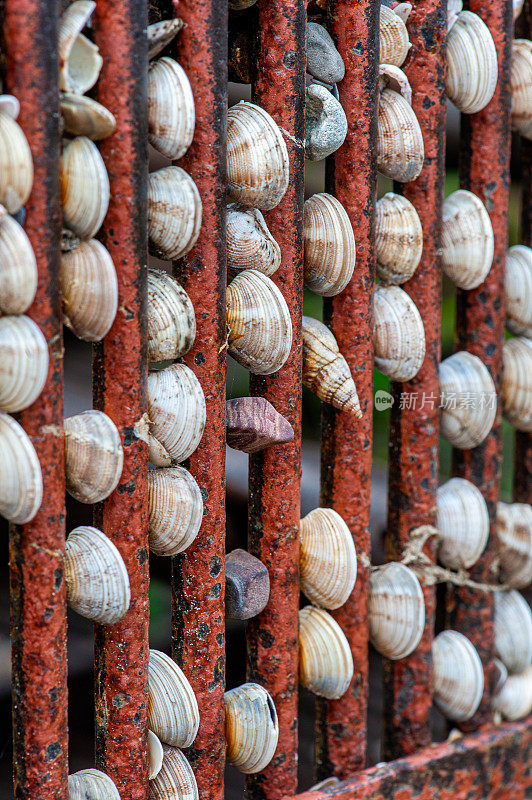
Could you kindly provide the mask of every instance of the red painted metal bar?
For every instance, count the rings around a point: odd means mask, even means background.
[[[19,122],[27,137],[34,161],[34,184],[26,209],[25,228],[33,247],[39,271],[37,295],[28,313],[41,328],[49,344],[50,367],[44,390],[36,402],[20,415],[20,421],[32,439],[42,467],[44,488],[42,508],[28,525],[11,527],[10,547],[12,667],[14,742],[14,795],[17,800],[66,800],[68,765],[67,714],[66,603],[63,565],[65,542],[65,505],[62,375],[62,323],[59,279],[61,221],[59,183],[59,110],[57,36],[57,8],[44,0],[6,0],[4,33],[7,62],[7,89],[19,99],[21,106]]]
[[[116,133],[99,144],[110,179],[111,201],[102,231],[102,240],[110,253],[117,271],[119,298],[117,318],[103,343],[95,348],[94,371],[94,404],[112,419],[120,431],[124,452],[124,467],[118,488],[96,513],[96,523],[114,542],[123,556],[129,575],[131,590],[131,607],[122,621],[112,626],[96,626],[96,754],[98,766],[110,775],[122,797],[131,800],[148,800],[147,745],[148,688],[147,683],[149,606],[148,601],[147,489],[147,445],[139,438],[147,411],[146,289],[147,231],[147,80],[146,5],[143,0],[99,0],[94,15],[94,35],[104,61],[98,84],[98,100],[116,116]]]

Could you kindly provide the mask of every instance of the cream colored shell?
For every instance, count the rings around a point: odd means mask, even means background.
[[[206,411],[205,398],[200,383],[191,369],[184,365],[175,363],[159,371],[150,372],[148,376],[148,402],[151,434],[163,447],[173,461],[179,463],[188,458],[197,448],[202,438],[206,419]]]
[[[239,204],[229,204],[227,208],[227,226],[226,230],[227,246],[227,268],[230,273],[239,272],[246,269],[256,269],[269,277],[281,266],[281,251],[278,244],[271,234],[261,213],[258,209],[248,208]]]
[[[29,197],[33,182],[33,165],[31,152],[25,136],[19,125],[9,114],[0,111],[0,203],[11,213],[16,213],[25,204]]]
[[[96,3],[91,0],[75,0],[63,13],[60,19],[58,38],[59,64],[60,69],[59,78],[59,86],[61,90],[78,94],[83,94],[93,87],[98,79],[103,62],[96,45],[81,33],[96,7]]]
[[[150,174],[148,186],[148,232],[153,253],[163,259],[175,260],[184,256],[194,247],[199,235],[202,218],[202,203],[195,183],[185,171],[178,167],[170,166]]]
[[[532,42],[527,39],[515,39],[512,45],[512,56],[510,69],[511,89],[511,116],[512,128],[522,136],[528,139],[532,139]]]
[[[189,681],[180,668],[171,658],[161,651],[150,649],[149,658],[149,715],[148,726],[162,742],[177,747],[189,747],[196,737],[199,725],[199,711],[197,701]]]
[[[9,415],[0,411],[0,514],[8,520],[17,524],[21,524],[31,521],[40,507],[42,501],[43,487],[40,463],[31,440],[21,426]]]
[[[425,607],[423,594],[419,581],[414,572],[399,562],[391,562],[370,573],[368,617],[370,641],[377,651],[390,659],[397,660],[410,655],[417,647],[422,637],[425,625]]]
[[[150,64],[148,72],[148,140],[156,150],[169,159],[176,160],[183,156],[192,142],[194,134],[195,120],[194,100],[191,87],[186,74],[180,65],[173,58],[163,57]]]
[[[65,132],[73,136],[85,136],[92,140],[100,140],[112,135],[116,127],[116,120],[113,114],[106,108],[96,101],[88,97],[69,93],[62,93],[60,98],[61,104],[61,113]]]
[[[502,385],[501,391],[503,416],[507,419],[510,424],[518,430],[532,432],[532,341],[524,337],[516,337],[506,341],[503,347],[503,362]]]
[[[420,262],[423,248],[423,233],[420,218],[415,208],[409,200],[400,195],[389,192],[376,203],[375,240],[377,263],[377,273],[382,283],[400,285],[411,278]]]
[[[492,704],[493,709],[501,713],[504,718],[511,721],[518,720],[527,717],[532,711],[532,666],[529,666],[525,671],[519,674],[509,675],[500,691],[493,697]]]
[[[518,591],[494,592],[494,638],[495,650],[509,672],[520,673],[532,664],[532,613],[529,605],[525,599]]]
[[[438,549],[438,558],[442,564],[452,569],[468,569],[476,563],[486,546],[489,534],[490,522],[487,506],[482,494],[474,484],[467,480],[457,477],[451,479],[439,487],[437,495],[437,521],[436,525],[441,537]]]
[[[33,301],[37,285],[37,266],[32,246],[23,228],[0,206],[0,312],[6,314],[20,314],[26,311]]]
[[[439,382],[442,408],[440,423],[440,433],[446,440],[459,449],[469,449],[477,446],[487,437],[493,426],[497,407],[495,386],[488,370],[479,358],[465,351],[460,351],[441,362],[439,369]]]
[[[348,688],[354,673],[354,668],[352,656],[348,641],[339,625],[327,611],[311,606],[307,606],[299,611],[299,679],[302,686],[317,695],[331,699],[338,699],[344,695]]]
[[[173,556],[187,549],[196,537],[200,529],[203,516],[203,500],[198,484],[189,472],[181,466],[151,470],[148,475],[149,493],[149,548],[158,555]]]
[[[0,317],[0,352],[2,356],[0,363],[0,410],[11,412],[21,411],[31,405],[41,393],[47,377],[49,360],[47,343],[39,327],[28,317],[21,315]]]
[[[507,504],[499,502],[496,511],[496,533],[502,581],[516,588],[525,588],[532,583],[532,508],[529,504],[519,503]]]
[[[505,278],[506,312],[506,326],[512,333],[532,338],[532,249],[521,245],[517,245],[510,248],[507,255]]]
[[[423,166],[424,158],[424,147],[422,133],[416,116],[407,100],[399,93],[386,87],[380,94],[378,117],[377,150],[377,162],[378,170],[384,175],[402,183],[411,181],[418,177]]]
[[[77,500],[84,503],[97,503],[107,498],[118,485],[123,470],[123,453],[120,435],[115,425],[107,415],[97,410],[89,410],[65,419],[64,423],[65,441],[65,466],[67,491]]]
[[[482,663],[476,649],[466,637],[454,630],[446,630],[437,635],[432,643],[434,701],[440,710],[448,719],[458,722],[466,721],[472,718],[479,706],[484,688],[484,679]]]
[[[86,769],[68,776],[68,800],[121,800],[119,793],[113,781],[107,774],[95,769]]]
[[[487,106],[494,94],[498,77],[497,53],[493,39],[488,28],[479,16],[469,11],[461,11],[450,29],[447,39],[447,68],[446,87],[447,95],[462,113],[473,114]]]
[[[174,360],[184,355],[190,350],[196,335],[196,320],[193,306],[185,290],[169,275],[165,271],[150,269],[148,275],[148,361],[169,361]]]
[[[227,751],[226,756],[228,761],[241,772],[248,774],[260,772],[269,764],[273,757],[278,743],[279,729],[275,706],[268,692],[258,684],[246,683],[224,694]]]
[[[153,58],[161,52],[174,38],[183,26],[182,20],[178,18],[173,18],[160,21],[147,26],[148,54],[149,59]]]
[[[108,251],[98,240],[93,239],[81,242],[75,249],[61,254],[61,284],[63,299],[64,322],[78,338],[88,341],[100,341],[109,331],[114,321],[118,306],[118,282],[113,262]]]
[[[110,194],[109,180],[104,162],[96,145],[88,137],[76,137],[65,146],[61,158],[61,170],[60,175],[63,218],[66,227],[82,239],[90,239],[95,235],[101,226],[108,209]]]
[[[179,749],[163,745],[164,756],[162,766],[156,777],[150,781],[150,800],[198,800],[199,796],[196,780],[193,770],[184,755]]]
[[[409,381],[419,372],[425,357],[425,333],[422,318],[414,302],[405,291],[396,286],[386,286],[378,285],[375,290],[374,305],[375,316],[374,325],[374,340],[375,366],[394,381]]]
[[[442,267],[447,276],[460,288],[469,290],[478,287],[485,279],[491,268],[494,251],[494,236],[490,217],[484,205],[477,196],[466,190],[458,190],[445,199],[443,210],[442,247]]]
[[[406,59],[411,45],[407,28],[402,18],[393,10],[381,3],[380,10],[379,41],[380,41],[380,63],[389,64],[401,67]]]
[[[305,203],[304,210],[304,276],[306,285],[317,294],[328,297],[339,294],[347,286],[353,274],[356,260],[356,248],[352,225],[345,209],[335,197],[326,193],[312,195]]]
[[[163,746],[157,736],[150,730],[148,730],[148,777],[150,781],[156,777],[160,771],[163,763],[164,755]]]

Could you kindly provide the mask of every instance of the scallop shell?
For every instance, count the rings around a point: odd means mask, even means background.
[[[13,214],[19,211],[29,198],[33,182],[33,165],[31,152],[24,133],[16,121],[8,114],[0,111],[0,203],[6,207],[7,211]]]
[[[162,445],[173,461],[181,462],[187,459],[197,448],[202,438],[206,419],[206,409],[205,398],[200,384],[193,371],[183,364],[174,364],[162,370],[148,374],[148,402],[152,436]]]
[[[0,352],[2,356],[0,363],[0,410],[11,412],[21,411],[31,405],[41,393],[47,378],[49,360],[47,343],[40,329],[29,317],[21,316],[0,317]]]
[[[0,206],[0,312],[6,314],[20,314],[27,310],[33,301],[37,286],[37,265],[31,244],[23,228],[10,216],[6,213],[2,215]]]
[[[112,135],[116,127],[116,120],[113,114],[101,104],[94,100],[85,96],[68,93],[61,93],[61,112],[65,132],[73,136],[85,136],[92,140],[100,140]]]
[[[356,260],[356,247],[352,226],[346,211],[336,198],[326,193],[312,195],[304,204],[304,245],[305,251],[304,272],[305,282],[310,289],[319,295],[329,297],[339,294],[347,286],[353,274]]]
[[[171,160],[177,160],[183,156],[192,142],[194,134],[195,120],[194,100],[191,87],[186,74],[180,65],[173,58],[163,57],[150,64],[148,74],[148,140],[157,151]]]
[[[369,602],[368,613],[370,641],[378,652],[390,659],[397,660],[410,655],[417,647],[422,637],[425,625],[425,607],[423,594],[419,581],[414,572],[399,562],[390,562],[370,574]]]
[[[493,97],[498,79],[498,70],[497,53],[493,39],[488,28],[479,16],[469,11],[461,11],[450,29],[447,39],[447,64],[446,91],[449,98],[462,113],[469,114],[476,113],[486,107]]]
[[[494,593],[494,623],[495,649],[508,671],[519,674],[532,664],[532,612],[527,602],[518,591],[511,591]]]
[[[437,501],[438,508],[437,521],[437,528],[441,536],[438,552],[438,558],[443,565],[452,569],[468,569],[476,563],[486,546],[489,534],[490,522],[487,505],[482,494],[474,484],[462,478],[453,478],[438,488]]]
[[[532,506],[521,503],[506,504],[499,501],[496,512],[496,532],[502,580],[515,588],[525,588],[532,583]]]
[[[503,415],[511,425],[518,430],[532,432],[532,341],[524,337],[516,337],[506,341],[503,347],[503,366],[501,394]]]
[[[110,418],[101,411],[91,410],[64,419],[66,490],[77,500],[84,503],[95,503],[106,499],[118,485],[123,470],[123,452],[119,432]]]
[[[118,305],[118,282],[113,262],[109,253],[99,241],[92,239],[82,242],[73,250],[62,253],[61,264],[61,286],[63,298],[64,322],[78,338],[87,341],[100,341],[108,333],[116,316]]]
[[[90,526],[81,526],[74,529],[66,539],[65,574],[67,602],[77,613],[97,623],[111,625],[120,621],[129,609],[130,601],[130,587],[128,573],[122,557],[113,542],[99,530]]]
[[[68,796],[69,800],[120,800],[120,796],[114,783],[108,775],[96,769],[86,769],[68,776]]]
[[[254,269],[268,276],[272,275],[281,265],[281,251],[278,244],[271,234],[261,213],[258,209],[248,208],[238,204],[229,204],[227,210],[227,270],[233,273],[248,269]]]
[[[227,750],[227,760],[242,773],[249,774],[260,772],[269,764],[273,757],[278,744],[279,728],[275,706],[267,690],[254,683],[246,683],[224,694]]]
[[[278,204],[284,195],[288,186],[289,174],[289,164],[287,148],[281,131],[271,116],[263,109],[251,103],[243,101],[229,109],[227,123],[227,167],[228,195],[230,200],[265,210],[270,210]]]
[[[522,136],[528,139],[532,139],[532,42],[526,39],[515,39],[512,45],[512,56],[510,69],[511,87],[511,116],[512,128]]]
[[[380,62],[401,67],[406,59],[411,45],[407,28],[402,18],[394,11],[381,3],[380,10],[379,41],[380,45]]]
[[[164,756],[162,766],[155,779],[150,781],[150,800],[186,800],[198,800],[199,796],[197,785],[193,770],[184,755],[179,749],[163,745]]]
[[[96,145],[88,137],[76,137],[65,146],[61,158],[61,199],[65,226],[82,239],[91,239],[101,226],[108,209],[110,193],[109,180],[104,162]]]
[[[395,381],[409,381],[419,372],[425,357],[425,333],[422,318],[414,302],[405,291],[396,286],[382,286],[378,285],[375,290],[374,307],[375,316],[374,335],[375,367]]]
[[[198,485],[190,473],[181,466],[171,468],[152,470],[148,473],[149,493],[149,546],[152,551],[161,556],[173,556],[187,549],[196,537],[200,529],[203,516],[203,499]]]
[[[160,270],[150,269],[148,273],[148,360],[153,361],[169,361],[177,359],[189,351],[194,341],[196,334],[196,320],[193,306],[185,290],[168,274]]]
[[[150,649],[149,658],[149,728],[164,743],[177,747],[189,747],[195,740],[199,725],[199,713],[197,701],[191,686],[185,675],[179,667],[171,658],[161,651]]]
[[[164,755],[163,745],[161,743],[159,739],[152,731],[148,730],[148,777],[150,781],[156,777],[160,771],[163,763]]]
[[[324,159],[339,149],[345,140],[348,128],[346,114],[341,104],[327,88],[319,84],[310,84],[306,90],[305,156],[310,161],[318,161]]]
[[[389,192],[378,201],[376,207],[375,240],[378,276],[383,283],[402,284],[411,278],[420,262],[423,248],[423,233],[420,218],[415,208],[410,201],[400,195]]]
[[[183,28],[183,23],[181,19],[177,18],[173,18],[160,21],[150,25],[147,27],[148,55],[150,60],[159,54],[175,37],[179,31]]]
[[[510,248],[507,256],[505,278],[506,312],[506,326],[512,333],[532,338],[532,248],[518,245]]]
[[[495,386],[488,370],[479,358],[465,351],[460,351],[441,362],[439,369],[439,382],[442,408],[440,424],[441,435],[456,448],[469,449],[477,446],[487,437],[493,426],[497,409]]]
[[[443,207],[442,252],[442,266],[445,273],[459,288],[470,290],[482,284],[491,268],[494,251],[494,233],[489,215],[480,199],[467,190],[457,190],[445,200]]]
[[[478,708],[483,694],[484,682],[482,663],[475,648],[467,638],[457,631],[446,630],[437,635],[432,643],[434,701],[442,713],[450,720],[461,722],[471,719]]]
[[[408,182],[417,178],[422,170],[424,159],[424,147],[422,133],[416,116],[408,102],[401,94],[386,87],[380,94],[378,118],[377,151],[377,162],[378,170],[384,175],[402,183]]]
[[[192,249],[198,239],[202,218],[202,203],[195,183],[185,171],[178,167],[170,166],[150,174],[148,189],[148,231],[154,254],[163,259],[175,260],[184,256]]]
[[[521,719],[528,716],[532,711],[532,667],[528,667],[524,672],[514,675],[509,675],[500,691],[492,698],[492,706],[494,710],[499,712],[508,720],[513,721]]]
[[[0,411],[0,514],[8,520],[17,524],[23,524],[29,522],[35,515],[40,507],[42,501],[43,487],[40,463],[32,443],[25,431],[14,419],[7,414]]]
[[[103,61],[99,53],[98,47],[81,33],[97,4],[89,0],[78,0],[67,7],[60,19],[58,38],[59,63],[60,67],[59,80],[59,86],[61,90],[82,95],[94,86],[99,76]]]
[[[348,688],[354,673],[354,668],[352,656],[348,641],[339,625],[327,611],[311,606],[307,606],[299,611],[299,679],[302,686],[317,695],[330,699],[338,699],[344,695]]]

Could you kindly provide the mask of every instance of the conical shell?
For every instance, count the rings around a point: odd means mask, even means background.
[[[357,573],[357,558],[352,536],[346,524],[340,515],[332,509],[318,508],[305,515],[300,524],[300,582],[301,590],[313,604],[330,610],[339,608],[347,601],[354,587]]]
[[[473,114],[487,106],[493,96],[497,84],[498,74],[497,52],[490,31],[479,16],[469,11],[461,11],[450,29],[447,39],[447,66],[446,91],[449,98],[463,114]]]
[[[292,344],[292,324],[288,307],[281,292],[271,279],[256,270],[245,270],[237,275],[229,285],[226,292],[228,337],[228,353],[239,363],[255,374],[268,375],[278,371],[284,364],[289,356]]]
[[[312,161],[323,160],[340,148],[346,138],[348,127],[345,111],[340,103],[332,93],[325,87],[319,84],[311,84],[307,86],[306,95],[305,150],[305,157]]]
[[[116,127],[116,120],[113,114],[98,102],[88,97],[69,93],[61,93],[61,112],[65,132],[73,136],[85,136],[92,140],[101,140],[111,135]]]
[[[177,747],[189,747],[196,737],[199,725],[199,713],[197,701],[191,686],[185,675],[179,667],[171,658],[161,651],[150,649],[149,658],[149,729],[153,731],[162,742]]]
[[[519,674],[532,664],[532,612],[527,602],[519,592],[514,590],[494,593],[494,623],[495,649],[508,671]]]
[[[0,111],[0,203],[5,206],[8,212],[14,214],[25,204],[29,197],[33,182],[33,165],[31,152],[24,133],[16,121],[8,114]]]
[[[150,730],[148,730],[148,777],[150,781],[156,777],[160,771],[163,763],[164,755],[163,746],[157,736]]]
[[[248,774],[260,772],[269,764],[273,757],[278,743],[279,731],[276,709],[270,696],[264,688],[254,683],[247,683],[225,693],[224,697],[227,747],[226,756],[228,761],[241,772]]]
[[[327,611],[311,606],[307,606],[299,611],[299,679],[302,686],[317,695],[330,699],[338,699],[344,695],[348,688],[354,673],[354,668],[352,656],[348,641],[339,625]]]
[[[414,273],[420,261],[423,248],[423,233],[420,218],[415,208],[410,201],[400,195],[389,192],[377,201],[375,239],[377,262],[377,272],[382,282],[398,285],[407,281]]]
[[[148,357],[149,361],[169,361],[177,359],[187,353],[193,344],[196,334],[196,320],[193,306],[185,290],[168,274],[160,270],[150,269],[148,273]]]
[[[490,218],[481,200],[468,190],[458,190],[445,199],[443,210],[442,246],[442,267],[447,276],[460,288],[469,290],[478,287],[485,279],[492,265],[494,250],[494,235]]]
[[[381,3],[380,10],[379,41],[380,43],[380,63],[389,64],[401,67],[407,57],[411,44],[409,40],[409,35],[405,24],[402,18],[393,10]]]
[[[30,242],[23,228],[10,216],[6,213],[2,214],[2,207],[0,207],[0,312],[7,314],[20,314],[27,310],[33,301],[37,285],[37,268],[34,253]]]
[[[152,470],[148,473],[149,490],[149,548],[158,555],[171,556],[186,550],[196,537],[200,529],[203,516],[203,499],[198,485],[190,473],[181,466]]]
[[[406,292],[397,286],[384,286],[378,285],[375,290],[374,305],[375,316],[374,335],[375,366],[394,381],[407,381],[415,377],[423,363],[425,355],[425,333],[422,318],[415,304]]]
[[[110,193],[109,180],[104,162],[96,145],[88,137],[77,137],[65,145],[61,158],[61,199],[65,226],[82,239],[91,239],[101,226],[108,209]]]
[[[174,364],[162,370],[153,372],[148,375],[148,402],[152,436],[163,446],[173,461],[180,463],[188,458],[197,448],[202,438],[206,419],[206,411],[205,398],[200,383],[191,369],[182,364]]]
[[[482,663],[475,648],[467,638],[457,631],[446,630],[437,635],[432,643],[434,701],[440,710],[448,719],[458,722],[466,721],[475,714],[483,694],[484,682]]]
[[[532,139],[532,41],[525,39],[515,39],[512,46],[512,55],[510,71],[512,100],[511,105],[511,116],[512,128],[522,136],[528,139]]]
[[[0,363],[0,409],[9,412],[21,411],[31,405],[41,393],[47,377],[49,360],[47,343],[40,329],[29,317],[22,316],[8,316],[0,318],[0,352],[2,356]]]
[[[263,109],[251,103],[242,101],[229,109],[227,124],[227,167],[228,195],[230,200],[264,210],[270,210],[278,204],[284,195],[288,186],[289,174],[288,152],[281,131],[271,116]]]
[[[172,41],[183,26],[182,20],[178,18],[173,18],[160,21],[147,27],[148,53],[149,60],[153,58],[157,55]]]
[[[502,399],[502,407],[503,415],[514,428],[523,431],[532,432],[532,341],[524,337],[516,337],[506,341],[503,348]]]
[[[94,769],[86,769],[68,776],[68,796],[69,800],[121,800],[117,789],[114,783],[110,777],[101,771]]]
[[[467,480],[460,478],[452,478],[438,489],[437,500],[438,509],[437,518],[437,528],[441,536],[438,552],[438,558],[443,565],[452,569],[467,569],[474,565],[486,547],[490,525],[489,515],[486,503],[482,494],[476,486]]]
[[[194,136],[195,118],[194,100],[190,84],[186,74],[180,65],[174,59],[163,57],[150,64],[148,74],[148,140],[157,151],[171,160],[176,160],[182,157],[189,147]]]
[[[178,167],[170,166],[150,174],[148,188],[148,231],[154,254],[163,259],[173,260],[181,258],[191,250],[198,239],[202,218],[202,203],[195,183],[185,171]]]
[[[441,362],[439,369],[439,384],[442,408],[440,424],[441,435],[456,448],[469,449],[477,446],[487,437],[494,423],[497,407],[495,386],[488,370],[479,358],[465,351],[460,351]]]
[[[78,0],[70,5],[63,13],[60,20],[58,38],[59,64],[60,68],[59,85],[61,90],[78,94],[83,94],[93,87],[98,79],[103,62],[96,45],[81,33],[97,4],[91,0]]]
[[[352,225],[344,208],[335,197],[325,193],[312,195],[304,204],[304,246],[305,250],[304,275],[307,286],[317,294],[328,297],[339,294],[347,286],[353,274],[356,260],[356,248]]]
[[[512,721],[518,720],[527,717],[532,711],[532,667],[529,666],[525,671],[519,674],[509,675],[500,691],[493,697],[492,704],[493,709],[502,714],[505,719]]]
[[[66,541],[65,574],[67,602],[77,613],[97,623],[111,625],[120,621],[129,609],[130,599],[130,587],[128,573],[122,557],[113,542],[99,530],[90,526],[80,526],[72,531]]]
[[[399,562],[390,562],[370,574],[369,604],[368,613],[370,641],[377,651],[392,660],[402,659],[412,653],[417,647],[424,631],[425,621],[425,607],[423,594],[419,581],[414,572]]]
[[[510,248],[507,256],[505,278],[506,312],[506,326],[512,333],[532,338],[532,248],[518,245]]]
[[[61,264],[61,286],[63,298],[64,322],[78,338],[88,341],[100,341],[108,333],[116,316],[118,304],[118,282],[113,262],[109,253],[99,241],[92,239],[82,242],[73,250],[62,253]]]
[[[417,118],[408,102],[398,92],[385,88],[380,94],[378,118],[377,151],[377,160],[378,170],[384,175],[402,183],[411,181],[418,177],[422,169],[424,160],[424,148],[423,139]]]
[[[41,505],[43,489],[41,469],[38,458],[32,443],[23,428],[11,417],[7,414],[0,412],[0,514],[8,520],[17,524],[21,524],[31,521]]]
[[[227,210],[227,269],[232,273],[248,269],[254,269],[268,276],[272,275],[281,265],[281,251],[279,245],[270,233],[262,214],[258,209],[248,208],[238,204],[229,204]]]
[[[198,800],[199,796],[196,780],[193,770],[184,755],[179,749],[163,745],[164,756],[162,766],[155,779],[150,781],[150,800]]]
[[[95,410],[90,410],[64,419],[66,490],[77,500],[84,503],[95,503],[106,499],[117,486],[122,473],[123,463],[123,452],[119,432],[110,418],[102,412]]]
[[[321,322],[310,317],[303,316],[302,321],[303,353],[303,384],[322,400],[358,418],[362,416],[355,384],[345,358],[341,355],[335,338],[331,331]]]
[[[516,588],[525,588],[532,583],[532,507],[527,504],[519,503],[507,504],[499,502],[496,511],[496,532],[502,581]]]

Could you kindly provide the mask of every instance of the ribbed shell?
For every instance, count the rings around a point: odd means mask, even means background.
[[[482,663],[475,648],[467,638],[457,631],[446,630],[437,635],[432,643],[434,701],[440,710],[448,719],[458,722],[466,721],[474,716],[482,697],[484,682]]]
[[[64,147],[61,159],[61,170],[60,175],[63,218],[65,226],[82,239],[90,239],[95,235],[101,226],[108,209],[110,193],[109,181],[105,165],[97,147],[89,138],[80,136],[73,139]]]
[[[502,400],[502,407],[503,415],[508,421],[513,426],[518,430],[532,432],[532,341],[524,337],[516,337],[506,341],[503,347]]]
[[[65,466],[67,491],[77,500],[84,503],[95,503],[106,499],[117,486],[122,473],[123,463],[123,453],[120,435],[115,425],[107,415],[97,410],[89,410],[65,419],[64,423],[65,441]]]
[[[264,688],[254,683],[246,683],[224,694],[227,751],[226,756],[228,761],[241,772],[248,774],[260,772],[269,764],[273,757],[278,743],[279,731],[276,709],[270,696]]]
[[[332,509],[316,508],[300,521],[300,585],[302,591],[312,603],[326,609],[337,609],[347,601],[354,587],[357,573],[357,557],[352,535],[342,517]]]
[[[352,656],[348,641],[339,625],[327,611],[311,606],[307,606],[299,611],[299,679],[302,686],[317,695],[331,699],[338,699],[344,695],[354,674],[354,668]]]
[[[485,439],[491,430],[496,416],[495,387],[492,379],[486,367],[479,358],[465,351],[459,351],[441,362],[439,369],[439,382],[442,407],[440,426],[441,435],[456,448],[469,449],[475,447]]]
[[[490,523],[488,510],[483,495],[475,485],[462,478],[453,478],[438,488],[437,501],[438,510],[437,519],[437,528],[442,537],[439,544],[438,555],[440,562],[451,569],[470,568],[478,559],[484,550],[488,539]]]
[[[194,100],[189,80],[181,66],[174,59],[163,57],[150,64],[148,72],[148,140],[157,151],[171,160],[176,160],[182,157],[192,142],[194,134],[195,120]]]
[[[63,299],[64,322],[78,338],[88,341],[100,341],[108,333],[116,316],[118,304],[118,282],[113,262],[108,251],[97,239],[82,242],[73,250],[61,254],[61,284]]]
[[[17,213],[28,199],[33,183],[33,165],[31,152],[25,136],[19,125],[11,116],[4,112],[0,112],[0,203],[11,213]]]
[[[148,192],[148,233],[154,253],[163,259],[173,260],[181,258],[191,250],[198,238],[202,219],[202,203],[195,183],[182,168],[171,166],[159,170],[149,175]]]
[[[153,780],[158,774],[162,766],[164,755],[163,746],[157,736],[152,731],[148,730],[148,774],[149,780]]]
[[[447,68],[446,87],[447,95],[462,113],[471,114],[478,112],[488,104],[493,96],[497,84],[498,74],[497,52],[490,31],[479,16],[469,11],[461,11],[450,29],[447,39]]]
[[[205,398],[200,383],[191,369],[182,364],[174,364],[164,369],[148,373],[148,400],[151,434],[165,449],[173,461],[180,463],[187,459],[197,448],[202,438],[206,419],[206,411]]]
[[[162,742],[177,747],[187,747],[191,745],[196,737],[199,725],[199,713],[197,701],[189,681],[179,667],[171,658],[161,651],[150,649],[149,658],[149,729],[153,731]]]
[[[393,380],[400,381],[410,380],[417,374],[423,363],[425,355],[425,333],[422,318],[414,302],[405,291],[396,286],[382,286],[378,285],[375,290],[374,307],[375,314],[374,335],[375,364],[378,369]]]
[[[378,118],[377,151],[377,163],[378,169],[383,175],[403,183],[409,182],[418,177],[423,166],[424,158],[424,147],[422,133],[417,119],[410,105],[398,92],[385,88],[380,94]]]
[[[106,108],[96,101],[88,97],[67,93],[62,93],[60,98],[61,104],[61,112],[65,132],[73,136],[85,136],[92,140],[101,140],[111,135],[116,127],[116,120],[113,114]]]
[[[499,502],[496,511],[496,532],[501,572],[501,579],[515,588],[525,588],[532,583],[532,507],[527,504],[519,503],[507,504]]]
[[[370,641],[377,651],[390,659],[397,660],[406,657],[416,649],[423,634],[425,623],[425,605],[422,591],[419,581],[414,572],[404,565],[397,562],[391,562],[370,573],[369,604],[368,613]]]
[[[239,204],[229,204],[227,210],[227,267],[230,272],[239,272],[246,269],[256,269],[269,277],[279,268],[281,262],[281,251],[278,244],[271,234],[261,213],[258,209],[248,208]]]
[[[532,667],[528,667],[523,673],[508,676],[501,690],[493,697],[492,704],[493,709],[501,713],[505,719],[512,721],[518,720],[528,716],[532,711]]]
[[[69,800],[122,800],[114,783],[110,777],[101,771],[94,769],[86,769],[68,776],[68,796]]]
[[[148,54],[149,59],[153,58],[161,52],[174,38],[183,26],[182,20],[178,18],[173,18],[160,21],[147,26]]]
[[[33,301],[37,285],[37,268],[34,253],[30,242],[23,228],[10,216],[6,213],[2,214],[2,209],[0,206],[0,312],[6,314],[20,314],[27,310]]]
[[[345,140],[348,128],[346,114],[341,104],[327,88],[319,84],[313,83],[307,86],[306,95],[305,150],[305,157],[312,161],[319,161],[324,159],[339,149]]]
[[[289,164],[287,148],[281,131],[271,116],[263,109],[251,103],[242,101],[229,109],[227,123],[227,167],[228,195],[230,200],[268,211],[278,204],[284,195],[288,186],[289,174]]]
[[[58,38],[59,64],[60,68],[59,79],[59,88],[64,91],[79,94],[83,94],[93,87],[98,79],[103,60],[99,54],[98,47],[81,33],[96,6],[92,0],[78,0],[67,7],[60,19]]]
[[[516,335],[522,335],[532,338],[532,248],[517,245],[510,248],[507,255],[505,278],[506,312],[506,328]]]
[[[415,208],[410,201],[400,195],[389,192],[378,201],[376,208],[375,239],[377,262],[377,272],[382,282],[398,285],[407,281],[414,273],[420,261],[423,248],[423,233],[420,218]]]
[[[344,208],[336,198],[326,193],[312,195],[304,204],[304,274],[305,282],[310,289],[319,295],[329,297],[339,294],[347,285],[351,279],[356,261],[356,248],[352,225]]]
[[[512,55],[510,71],[512,100],[511,105],[511,116],[512,128],[527,139],[532,139],[532,41],[525,39],[515,39],[512,45]]]
[[[380,53],[380,63],[389,64],[401,67],[407,57],[411,44],[409,40],[409,35],[405,23],[394,11],[383,4],[380,5],[380,22],[379,31]]]
[[[148,275],[148,361],[169,361],[177,359],[187,353],[193,344],[196,334],[196,320],[193,306],[187,294],[177,281],[165,272],[160,270],[149,269]]]
[[[179,749],[163,745],[164,756],[162,766],[155,779],[150,781],[150,800],[198,800],[199,795],[195,776],[191,766],[183,754]]]
[[[31,405],[41,393],[47,377],[49,360],[47,343],[39,327],[28,317],[22,316],[8,316],[0,318],[0,352],[2,356],[0,363],[0,410],[12,412],[20,411]]]
[[[149,492],[149,545],[151,550],[159,555],[175,555],[186,550],[196,537],[200,529],[203,516],[203,500],[198,484],[189,472],[181,466],[151,470],[148,474]]]
[[[504,664],[510,672],[518,673],[523,671],[532,664],[532,612],[527,602],[519,592],[514,590],[506,592],[494,592],[494,625],[495,647],[497,653]]]
[[[0,411],[0,514],[8,520],[17,524],[22,524],[30,521],[35,516],[42,502],[43,484],[40,464],[32,442],[21,426],[9,415]]]
[[[460,288],[469,290],[478,287],[485,279],[492,265],[494,249],[494,235],[490,218],[482,201],[474,194],[466,190],[457,190],[445,200],[443,209],[442,248],[442,267],[447,276]]]

